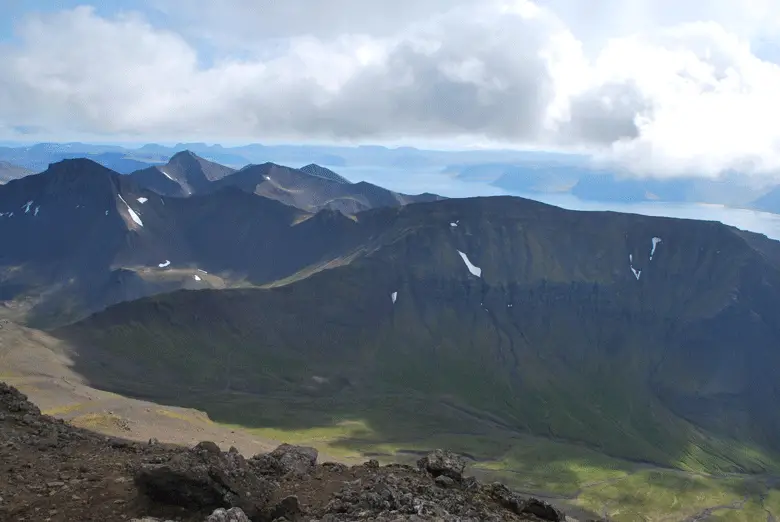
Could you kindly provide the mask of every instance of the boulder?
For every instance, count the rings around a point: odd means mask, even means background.
[[[265,479],[258,477],[240,454],[216,452],[214,443],[202,443],[191,450],[174,455],[166,462],[160,463],[154,462],[141,464],[135,474],[135,482],[140,491],[156,502],[207,511],[222,508],[240,508],[252,520],[259,518],[270,497],[271,487]]]
[[[445,476],[457,481],[463,480],[463,475],[466,465],[466,460],[458,455],[449,451],[437,449],[419,460],[418,463],[419,468],[429,473],[434,477]]]
[[[299,522],[304,513],[301,507],[297,496],[289,496],[280,501],[279,503],[272,511],[271,520],[284,520],[288,522]]]
[[[318,454],[316,449],[309,447],[295,446],[287,444],[283,444],[270,453],[255,456],[250,459],[250,463],[257,473],[264,475],[268,475],[277,477],[285,475],[289,473],[295,473],[303,475],[310,473],[316,465]]]
[[[206,520],[206,522],[250,522],[250,521],[246,514],[239,508],[232,508],[228,510],[221,508],[219,508],[212,513]]]

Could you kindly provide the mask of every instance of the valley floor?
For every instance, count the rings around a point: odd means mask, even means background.
[[[321,459],[356,464],[373,457],[383,463],[411,463],[431,449],[444,446],[472,458],[471,473],[483,481],[499,480],[516,489],[545,499],[577,517],[604,516],[615,522],[654,521],[780,521],[780,478],[757,475],[713,475],[657,467],[608,457],[591,448],[517,433],[485,413],[464,410],[443,398],[435,402],[410,396],[364,398],[365,418],[341,417],[334,413],[329,423],[322,421],[326,404],[311,397],[260,397],[228,392],[217,396],[180,398],[175,406],[130,398],[93,388],[72,370],[67,346],[41,332],[5,322],[0,329],[0,380],[16,386],[45,412],[75,425],[108,435],[139,441],[155,440],[191,446],[202,440],[212,440],[226,450],[233,445],[247,456],[269,451],[282,442],[313,446],[322,453]],[[384,429],[389,422],[394,430]]]

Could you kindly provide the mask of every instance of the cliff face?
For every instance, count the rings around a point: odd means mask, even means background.
[[[340,266],[270,290],[177,293],[120,305],[56,333],[84,347],[78,365],[98,385],[133,393],[169,396],[187,388],[205,394],[226,389],[256,394],[303,393],[315,375],[353,397],[408,396],[445,397],[498,418],[515,430],[582,442],[617,456],[675,465],[689,458],[691,446],[699,448],[708,465],[723,469],[762,469],[779,449],[780,418],[771,406],[779,398],[772,373],[780,361],[780,271],[774,242],[715,223],[616,214],[573,212],[514,198],[481,198],[448,201],[361,213],[350,235],[360,240]],[[746,447],[761,448],[765,457],[747,456]]]

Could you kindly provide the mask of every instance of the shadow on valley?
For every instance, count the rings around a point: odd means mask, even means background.
[[[729,229],[715,224],[619,216],[561,214],[546,220],[536,214],[557,211],[534,207],[530,217],[512,221],[479,208],[449,213],[434,228],[410,218],[395,227],[380,250],[369,240],[364,257],[274,289],[177,292],[118,305],[54,333],[76,346],[75,370],[97,387],[158,402],[204,410],[214,422],[245,427],[263,438],[317,446],[332,456],[413,460],[416,453],[441,446],[472,456],[477,471],[499,476],[520,489],[569,496],[587,492],[598,505],[598,490],[610,498],[640,494],[653,465],[667,476],[691,481],[691,492],[701,485],[694,472],[762,474],[775,471],[780,418],[771,405],[778,396],[774,371],[780,364],[777,294],[780,273]],[[657,497],[673,501],[678,483],[666,488],[656,483]],[[732,486],[722,474],[716,490],[730,499],[735,496]],[[513,202],[493,202],[490,212],[512,212]],[[731,249],[732,256],[719,256],[716,248]],[[641,276],[631,268],[644,258]],[[398,219],[421,209],[411,205]],[[436,204],[439,211],[458,202]],[[665,237],[658,247],[654,233]]]

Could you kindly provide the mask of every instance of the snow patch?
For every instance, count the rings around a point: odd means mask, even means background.
[[[33,204],[33,201],[31,200],[26,203],[27,204],[22,205],[22,207],[25,211],[25,213],[29,213],[31,205]]]
[[[198,271],[204,274],[208,274],[208,272],[204,271],[206,270],[198,269]]]
[[[395,303],[397,299],[398,292],[396,291],[397,292],[392,292],[391,297],[392,303]]]
[[[175,182],[175,179],[168,174],[165,170],[160,169],[161,172],[170,180]]]
[[[141,197],[137,198],[137,200],[139,203],[143,204],[148,201],[148,198],[144,197]]]
[[[475,276],[481,277],[482,270],[478,267],[471,263],[467,255],[463,251],[458,250],[459,255],[460,255],[467,267],[470,273]]]
[[[454,228],[454,227],[458,227],[459,221],[458,219],[457,221],[453,222],[450,223],[450,226]]]
[[[105,212],[106,217],[108,215],[109,213],[109,212],[107,209]]]
[[[121,195],[122,194],[118,194],[119,199],[124,203],[133,221],[140,226],[143,227],[143,223],[140,218],[138,214],[135,213],[130,207]]]
[[[634,255],[630,254],[629,255],[630,268],[636,279],[639,280],[641,275],[642,270],[636,270],[633,266],[633,256]]]
[[[34,210],[34,216],[37,216],[39,212],[40,208],[40,206],[36,206]]]
[[[158,267],[163,268],[167,267],[171,264],[169,260],[164,261],[166,262],[160,263],[159,262]]]
[[[651,241],[652,241],[652,247],[649,258],[652,262],[658,244],[662,242],[662,239],[658,237],[653,237]]]
[[[196,281],[201,281],[201,278],[197,275],[193,275],[193,279]]]
[[[271,177],[266,175],[265,174],[264,178],[269,181],[271,181]]]

